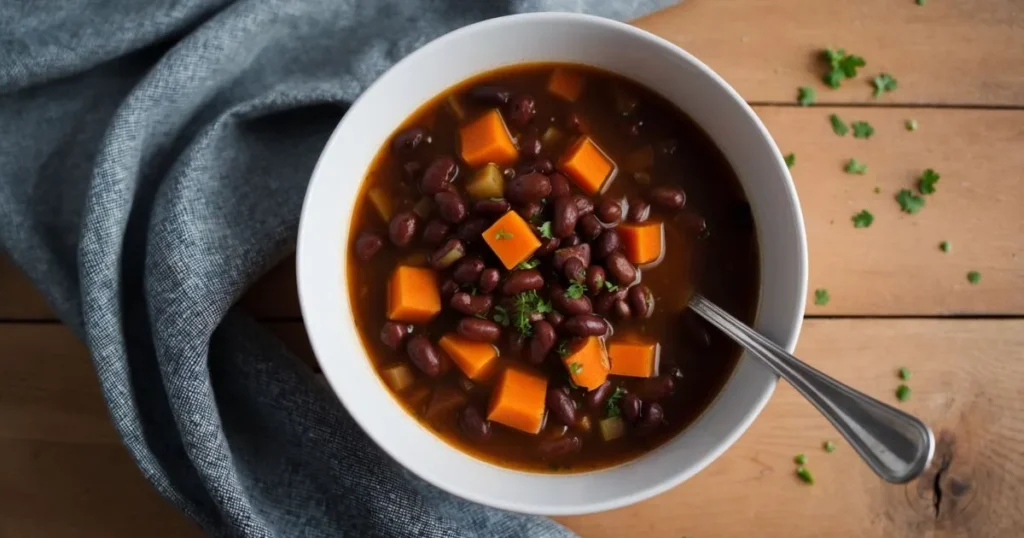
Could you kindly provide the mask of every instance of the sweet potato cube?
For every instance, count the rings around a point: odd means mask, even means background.
[[[439,289],[435,273],[432,269],[424,267],[403,266],[396,267],[392,274],[388,286],[388,319],[410,323],[424,323],[430,321],[441,309],[441,302]]]
[[[608,346],[608,353],[611,365],[609,374],[645,378],[658,376],[660,357],[660,346],[657,342],[629,339],[610,342]]]
[[[549,80],[547,88],[549,92],[562,98],[570,102],[575,102],[579,97],[583,90],[585,81],[584,77],[577,72],[565,69],[557,68],[553,72]]]
[[[519,157],[511,136],[498,109],[492,109],[460,129],[461,158],[472,168],[477,168],[489,162],[504,166],[514,163]]]
[[[525,432],[534,434],[539,433],[543,423],[547,385],[547,380],[540,375],[513,367],[510,367],[503,371],[491,398],[488,414],[488,419]]]
[[[622,243],[624,253],[631,263],[639,265],[649,264],[660,260],[664,253],[665,231],[663,222],[648,221],[643,223],[634,223],[622,224],[616,228]]]
[[[557,166],[563,171],[586,193],[591,195],[598,194],[614,175],[617,170],[615,164],[597,145],[589,136],[582,136],[566,150]]]
[[[610,368],[608,355],[601,337],[591,336],[575,346],[570,353],[563,357],[563,362],[573,382],[577,385],[592,390],[597,388],[606,381]]]
[[[497,352],[494,346],[488,343],[472,341],[455,334],[446,334],[439,341],[439,345],[468,378],[477,381],[484,379],[488,376],[497,356]]]
[[[483,233],[483,239],[502,262],[505,267],[510,270],[530,257],[540,247],[541,243],[525,220],[514,211],[508,211]]]

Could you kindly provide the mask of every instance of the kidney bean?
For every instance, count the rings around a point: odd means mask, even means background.
[[[433,160],[424,173],[420,183],[420,189],[422,193],[431,196],[446,190],[458,174],[458,166],[455,160],[449,156],[441,156]]]
[[[448,304],[452,298],[459,290],[459,285],[451,278],[446,278],[440,286],[440,293],[442,304]]]
[[[510,208],[510,203],[506,200],[498,197],[494,199],[487,199],[475,201],[472,207],[472,213],[483,216],[490,217],[498,217],[504,215]]]
[[[591,336],[602,336],[606,334],[608,330],[608,325],[601,317],[591,314],[581,314],[568,318],[564,323],[565,330],[571,334],[582,337]]]
[[[592,296],[596,296],[603,290],[606,277],[604,268],[598,265],[592,265],[587,269],[586,278],[587,293]]]
[[[576,298],[571,298],[566,294],[566,290],[559,285],[552,285],[550,289],[550,296],[554,306],[560,312],[569,316],[588,314],[592,311],[592,307],[590,299],[586,295]]]
[[[546,440],[539,443],[537,447],[538,454],[544,459],[557,459],[566,457],[580,451],[582,447],[582,442],[580,438],[574,434],[568,434],[559,438]]]
[[[651,433],[661,425],[664,419],[664,412],[660,404],[656,403],[646,402],[642,406],[641,416],[637,423],[637,431],[643,435]]]
[[[571,247],[575,246],[580,245],[582,241],[580,239],[575,233],[563,239],[560,246],[565,247]]]
[[[536,203],[530,203],[523,205],[521,205],[516,208],[516,212],[525,220],[529,222],[538,219],[543,211],[544,206],[538,202]]]
[[[655,303],[654,297],[650,289],[645,284],[639,284],[630,288],[627,295],[630,308],[637,318],[642,319],[648,319],[653,315]]]
[[[577,227],[579,236],[585,241],[591,241],[598,237],[602,233],[603,227],[598,218],[593,214],[589,214],[580,218]]]
[[[410,360],[417,368],[430,377],[435,377],[440,374],[441,366],[441,361],[439,349],[425,336],[421,335],[414,335],[408,342],[406,350]]]
[[[606,269],[618,285],[623,286],[629,286],[636,281],[638,274],[637,268],[631,264],[624,254],[620,251],[616,250],[607,256],[605,263]]]
[[[532,323],[533,335],[526,350],[525,358],[527,362],[537,365],[541,364],[554,347],[557,337],[554,327],[543,318]]]
[[[497,107],[507,103],[512,93],[507,89],[499,86],[487,85],[473,87],[468,93],[469,97],[480,104],[493,107]]]
[[[501,332],[501,327],[496,323],[492,321],[475,317],[464,317],[456,324],[456,332],[460,335],[467,339],[480,342],[494,343],[500,338]]]
[[[577,207],[577,211],[580,217],[593,213],[594,209],[594,205],[592,201],[584,195],[577,194],[573,196],[573,200]]]
[[[493,298],[489,295],[472,295],[468,293],[459,291],[453,294],[448,303],[450,307],[464,314],[472,316],[485,315],[489,312],[493,304]]]
[[[397,214],[393,216],[389,224],[389,238],[393,244],[399,247],[406,247],[413,241],[418,227],[418,217],[412,211],[405,211]]]
[[[457,239],[449,239],[440,247],[430,255],[428,260],[433,269],[440,270],[446,269],[451,266],[465,255],[465,246]]]
[[[566,278],[569,282],[576,282],[581,283],[585,281],[587,269],[585,265],[577,258],[569,258],[563,267],[563,271]]]
[[[544,158],[540,158],[538,159],[528,160],[521,163],[515,168],[515,175],[524,175],[532,173],[539,173],[546,176],[552,174],[554,170],[554,165],[550,159]]]
[[[637,391],[647,400],[661,400],[671,395],[675,389],[675,379],[670,375],[664,374],[655,377],[643,380]]]
[[[443,191],[434,195],[434,200],[438,207],[438,211],[441,218],[450,223],[457,224],[461,222],[466,218],[468,211],[466,203],[458,193],[453,191]]]
[[[550,413],[561,422],[567,426],[571,426],[575,424],[577,416],[577,411],[574,402],[566,392],[560,387],[550,385],[547,391],[546,402],[547,407]]]
[[[545,319],[553,328],[558,329],[564,321],[565,318],[564,315],[557,311],[553,311],[546,314]]]
[[[609,317],[616,302],[624,300],[626,296],[626,289],[621,287],[614,292],[610,291],[605,291],[598,295],[593,304],[594,312],[605,317]]]
[[[436,246],[440,245],[448,234],[451,228],[449,224],[444,222],[439,219],[432,219],[425,225],[422,236],[422,241],[429,246]]]
[[[600,203],[596,209],[596,213],[598,217],[604,224],[615,225],[621,221],[622,215],[622,209],[620,201],[609,199],[605,199]]]
[[[506,185],[505,192],[507,199],[514,204],[540,203],[545,198],[549,196],[551,192],[551,181],[543,174],[534,172],[518,176],[514,178]]]
[[[483,260],[476,256],[469,256],[463,258],[456,263],[453,270],[452,275],[456,282],[463,285],[477,282],[482,272],[486,268]]]
[[[525,127],[533,118],[536,113],[536,107],[534,98],[527,94],[520,94],[510,98],[504,108],[505,113],[504,116],[507,122],[516,127]]]
[[[633,222],[641,223],[648,220],[650,212],[650,205],[642,199],[638,198],[631,198],[629,201],[629,207],[627,213],[627,219]]]
[[[518,294],[526,291],[537,290],[541,289],[544,285],[544,279],[540,272],[536,270],[530,269],[528,270],[516,270],[511,272],[506,278],[501,287],[502,294],[509,296]]]
[[[553,218],[551,227],[552,235],[558,238],[565,238],[572,234],[579,217],[575,204],[569,196],[563,196],[555,199],[554,206]]]
[[[373,258],[383,245],[383,240],[378,234],[367,232],[361,232],[355,243],[354,247],[356,258],[361,261],[366,262]]]
[[[385,345],[394,350],[398,350],[401,346],[405,338],[411,333],[413,328],[411,325],[398,323],[393,321],[388,321],[382,328],[380,334],[380,339]]]
[[[500,273],[498,269],[492,268],[486,268],[481,272],[478,285],[480,292],[486,294],[490,293],[496,288],[500,280]]]
[[[488,219],[480,218],[472,218],[466,220],[459,225],[456,230],[456,237],[467,244],[473,243],[481,239],[482,234],[491,224]]]
[[[604,230],[597,238],[594,242],[593,254],[595,259],[601,260],[606,258],[619,249],[621,245],[621,241],[618,232],[614,229],[609,228]]]
[[[424,172],[423,165],[416,161],[411,161],[403,164],[404,178],[406,181],[413,185],[418,185],[421,178]]]
[[[635,423],[640,417],[643,402],[633,393],[627,393],[620,401],[620,406],[623,416],[628,423]]]
[[[654,205],[667,210],[676,210],[680,209],[685,205],[686,199],[685,192],[680,187],[660,186],[651,190],[648,195]]]
[[[423,143],[429,144],[432,140],[425,128],[418,127],[410,127],[399,132],[392,140],[391,146],[393,151],[397,153],[410,153],[414,151]]]
[[[558,198],[570,195],[571,191],[571,186],[568,178],[563,174],[559,172],[554,172],[549,176],[552,186],[551,196],[554,198]]]
[[[542,152],[542,143],[538,135],[532,134],[530,135],[524,135],[519,142],[519,152],[523,157],[535,158]]]
[[[556,270],[562,270],[567,260],[571,258],[578,258],[585,266],[589,266],[591,257],[590,248],[589,244],[584,243],[582,244],[560,248],[555,251],[553,257],[553,264]]]
[[[541,246],[535,252],[535,256],[545,256],[553,252],[559,248],[561,241],[557,238],[541,238]]]
[[[612,312],[618,319],[623,320],[629,319],[632,313],[632,311],[628,303],[622,300],[617,300],[614,304],[612,308]]]
[[[491,424],[484,416],[476,406],[471,405],[466,407],[460,415],[459,420],[459,424],[462,431],[471,441],[478,442],[485,442],[491,437]]]
[[[610,381],[605,381],[603,384],[592,390],[587,393],[584,399],[585,404],[591,411],[604,411],[606,402],[614,390]]]

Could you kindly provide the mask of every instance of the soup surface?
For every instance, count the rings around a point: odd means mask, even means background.
[[[580,472],[622,463],[656,447],[691,424],[714,400],[736,365],[740,350],[685,308],[691,290],[697,290],[745,322],[752,323],[758,296],[758,256],[754,220],[732,168],[706,134],[686,115],[654,93],[624,78],[588,67],[557,64],[529,64],[489,72],[458,85],[420,108],[380,151],[365,181],[353,215],[348,272],[354,317],[369,356],[385,384],[415,418],[462,451],[498,465],[533,471]]]

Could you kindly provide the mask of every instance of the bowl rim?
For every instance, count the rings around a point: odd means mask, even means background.
[[[317,293],[304,268],[315,259],[309,240],[310,215],[316,182],[325,174],[321,169],[327,155],[334,149],[352,114],[346,113],[330,135],[311,174],[301,211],[296,250],[296,275],[301,314],[306,321],[307,335],[317,360],[332,391],[360,427],[382,450],[406,469],[438,488],[474,502],[516,512],[546,515],[572,515],[598,512],[631,505],[669,490],[701,471],[731,447],[761,413],[774,391],[778,378],[773,374],[765,382],[752,406],[740,412],[742,416],[728,432],[714,443],[714,447],[684,471],[669,473],[661,480],[632,493],[614,497],[605,501],[581,503],[570,509],[550,509],[544,505],[508,501],[499,497],[483,495],[443,481],[444,472],[429,472],[398,454],[357,414],[352,413],[339,384],[321,358],[326,350],[323,338],[310,328],[317,316],[311,297]],[[787,326],[786,334],[780,336],[778,344],[792,353],[802,328],[808,284],[808,267],[806,229],[795,185],[773,138],[748,103],[723,78],[694,56],[676,44],[640,28],[602,17],[576,13],[543,12],[501,16],[461,27],[434,39],[395,63],[364,90],[348,109],[350,113],[405,65],[417,62],[431,50],[457,40],[467,33],[480,31],[514,21],[527,23],[536,20],[591,24],[605,27],[671,50],[706,76],[742,110],[774,152],[776,165],[788,180],[781,186],[790,201],[798,234],[795,239],[798,258],[796,262],[798,300],[792,321]],[[715,406],[745,362],[754,360],[743,355],[735,367],[729,379],[703,413]],[[700,422],[699,417],[672,439],[680,437]],[[346,285],[341,299],[347,306],[351,299]],[[647,455],[665,446],[661,445],[630,462],[639,462]],[[368,361],[367,352],[360,341],[359,355]],[[466,455],[463,451],[441,439],[449,449]],[[526,472],[507,467],[496,466],[508,472]],[[337,248],[343,251],[347,246],[347,236]],[[759,298],[756,317],[761,316],[762,302]],[[618,466],[592,471],[598,473]],[[588,473],[575,473],[567,476],[580,476]]]

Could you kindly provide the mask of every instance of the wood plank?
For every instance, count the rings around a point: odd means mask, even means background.
[[[900,88],[876,101],[883,103],[1006,106],[1024,106],[1024,25],[1024,10],[1018,0],[988,0],[965,2],[933,0],[920,7],[912,0],[865,0],[851,1],[789,0],[687,0],[680,5],[635,21],[636,25],[668,39],[694,54],[729,81],[746,99],[756,102],[795,103],[799,85],[817,88],[819,103],[874,103],[870,81],[879,72],[889,72],[898,79]],[[826,47],[841,48],[865,58],[867,65],[857,78],[832,91],[820,81],[826,69],[819,52]]]
[[[34,320],[53,319],[54,315],[42,296],[35,288],[27,277],[4,253],[0,251],[0,320]]]

